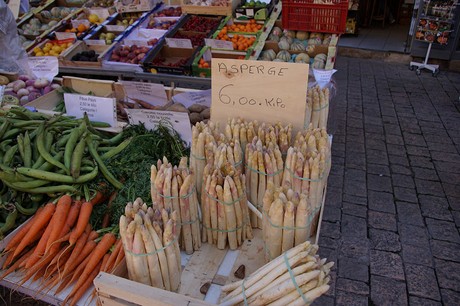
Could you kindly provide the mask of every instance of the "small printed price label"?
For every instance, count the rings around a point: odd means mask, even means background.
[[[152,130],[156,129],[160,124],[170,127],[177,132],[184,141],[189,145],[192,139],[192,134],[189,116],[188,113],[181,112],[161,111],[156,110],[136,109],[125,109],[128,115],[128,119],[130,124],[138,124],[143,123],[147,129]]]
[[[129,98],[134,99],[138,99],[146,102],[152,105],[159,106],[165,105],[168,101],[165,88],[163,84],[150,83],[144,82],[120,81],[124,88],[126,94]]]
[[[166,38],[167,45],[170,47],[177,48],[179,48],[192,49],[193,47],[190,39],[186,39],[170,38]]]
[[[129,40],[125,39],[124,42],[125,45],[132,46],[132,45],[143,46],[149,47],[148,42],[147,40]]]
[[[105,40],[91,39],[87,40],[85,40],[85,43],[88,45],[106,45],[106,44]]]
[[[191,91],[178,94],[173,96],[172,100],[176,103],[181,103],[187,108],[195,104],[200,104],[209,107],[211,106],[211,90],[209,89],[210,90]]]
[[[75,39],[76,39],[76,34],[71,32],[55,32],[56,38],[58,40]]]
[[[233,50],[234,50],[232,42],[228,41],[213,39],[205,39],[205,44],[210,47],[214,49]]]
[[[85,95],[65,93],[64,96],[64,100],[66,108],[66,112],[69,116],[73,116],[77,118],[81,118],[84,117],[85,112],[91,121],[97,121],[104,122],[109,124],[113,127],[117,127],[116,106],[116,98],[109,98]]]
[[[54,56],[42,56],[40,57],[29,57],[28,59],[29,67],[32,72],[36,78],[45,78],[52,81],[55,76],[59,73],[59,69],[58,58]]]
[[[90,23],[88,20],[84,19],[74,19],[76,20],[72,20],[71,23],[73,28],[76,28],[81,24],[85,25],[88,29],[89,28],[91,24]]]
[[[337,70],[334,69],[330,70],[323,70],[315,69],[314,67],[313,72],[314,76],[316,81],[321,88],[322,88],[326,85],[331,81],[332,76]]]
[[[125,26],[121,25],[105,25],[106,31],[111,32],[123,32],[125,30]]]

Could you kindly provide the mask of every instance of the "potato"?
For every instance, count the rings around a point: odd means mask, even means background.
[[[188,109],[191,113],[195,112],[196,113],[200,113],[207,108],[208,108],[207,106],[200,104],[195,104],[191,105]]]
[[[202,115],[203,119],[210,119],[210,108],[207,108],[203,110],[200,114]]]
[[[183,112],[190,113],[189,111],[183,104],[179,103],[175,103],[173,104],[166,109],[169,111]]]
[[[190,113],[190,115],[189,115],[191,123],[194,124],[203,120],[203,118],[201,114],[199,113]]]

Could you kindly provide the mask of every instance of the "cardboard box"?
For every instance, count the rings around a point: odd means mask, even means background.
[[[219,50],[213,50],[207,46],[203,46],[194,59],[192,65],[192,75],[199,77],[211,77],[211,59],[214,58],[243,59],[248,59],[250,55],[250,52],[227,51]],[[199,61],[203,58],[209,64],[209,68],[205,68],[199,67]]]
[[[74,45],[62,53],[59,61],[59,65],[63,67],[74,67],[76,68],[81,67],[98,68],[102,67],[102,56],[110,47],[110,45],[89,45],[84,41],[77,41]],[[72,57],[77,54],[84,51],[89,51],[91,50],[95,51],[98,56],[97,62],[75,61],[72,60]]]
[[[268,19],[269,19],[271,13],[273,9],[275,0],[271,0],[265,7],[243,7],[248,1],[243,2],[237,7],[236,7],[234,15],[236,19],[245,20],[252,19],[264,21]]]
[[[194,49],[172,48],[163,43],[161,47],[148,54],[142,63],[145,72],[158,73],[162,73],[180,75],[191,75],[191,65],[194,58],[194,54],[198,50]],[[175,64],[182,60],[184,63],[176,67]],[[163,59],[161,64],[156,61]]]
[[[190,0],[182,0],[181,8],[183,12],[189,14],[208,15],[231,16],[233,12],[239,4],[241,0],[228,0],[227,5],[225,6],[221,6],[205,5],[207,6],[199,5],[193,5]]]

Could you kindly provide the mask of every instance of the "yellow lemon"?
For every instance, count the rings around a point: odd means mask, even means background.
[[[36,47],[33,49],[34,53],[38,53],[43,51],[42,50],[40,47]]]
[[[56,45],[52,47],[52,50],[58,52],[62,50],[62,48],[60,46]]]
[[[44,56],[45,54],[44,53],[40,51],[41,52],[35,52],[35,56]]]
[[[88,16],[88,20],[92,23],[98,23],[99,21],[99,16],[95,14],[91,14]]]
[[[49,55],[53,56],[57,56],[60,54],[54,50],[51,50],[49,53]]]
[[[46,53],[50,51],[51,49],[52,48],[46,46],[41,50],[45,53]]]
[[[52,48],[53,46],[53,44],[49,42],[48,41],[45,45],[45,47],[47,47]]]

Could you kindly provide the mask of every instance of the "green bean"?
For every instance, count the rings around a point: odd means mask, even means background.
[[[29,216],[34,214],[37,211],[39,204],[38,202],[33,202],[33,203],[32,207],[25,208],[18,202],[15,203],[16,208],[20,214],[21,213],[23,215]]]
[[[103,144],[114,145],[118,144],[123,138],[123,133],[119,133],[113,137],[109,139],[104,139],[102,142]]]
[[[64,152],[64,164],[66,168],[70,168],[71,166],[72,154],[78,141],[79,135],[80,137],[80,132],[79,128],[74,128],[65,146]]]
[[[115,188],[120,189],[123,187],[123,184],[114,177],[113,175],[107,168],[103,161],[99,155],[92,142],[92,137],[88,137],[87,140],[87,144],[89,151],[91,155],[99,166],[100,170],[104,176]]]
[[[82,161],[82,166],[89,166],[94,167],[95,164],[94,163],[92,160],[85,158],[83,158]]]
[[[54,172],[45,171],[36,169],[21,167],[19,167],[15,170],[21,174],[43,180],[48,180],[48,181],[64,183],[69,184],[73,183],[80,184],[85,183],[93,179],[97,176],[98,172],[98,167],[94,167],[93,171],[89,173],[80,176],[76,179],[68,175],[59,174]]]
[[[63,169],[67,173],[69,173],[69,169],[65,167],[66,166],[59,161],[58,161],[53,158],[50,153],[46,150],[45,145],[45,139],[46,135],[44,130],[43,132],[38,134],[37,145],[38,150],[41,156],[48,162],[54,165],[59,168]]]
[[[50,184],[50,181],[46,180],[33,179],[35,180],[27,181],[28,182],[21,181],[11,182],[13,183],[19,188],[29,189],[32,188],[41,187],[45,185]]]
[[[3,136],[9,128],[10,126],[10,122],[8,121],[4,121],[0,127],[0,138],[1,140]]]
[[[65,146],[69,139],[71,135],[71,133],[67,133],[69,134],[65,134],[61,135],[60,139],[56,142],[56,146],[59,147],[57,148]],[[74,130],[69,130],[72,131]]]
[[[54,165],[46,161],[42,164],[42,165],[37,168],[33,168],[36,169],[44,171],[49,171],[53,169]],[[64,153],[61,151],[60,151],[52,157],[56,160],[61,161]]]
[[[42,193],[45,194],[64,193],[68,193],[66,192],[72,193],[76,191],[76,188],[72,186],[68,185],[56,185],[26,189],[17,187],[14,183],[6,182],[5,183],[11,188],[20,191],[33,194],[38,194]]]
[[[52,116],[37,112],[33,112],[25,108],[21,107],[14,107],[9,110],[9,112],[22,118],[26,120],[45,120],[51,118],[51,117]]]
[[[38,203],[39,204],[43,202],[43,198],[44,198],[42,194],[34,194],[29,196],[31,201],[35,203]]]
[[[0,144],[0,151],[1,151],[5,152],[8,148],[9,145],[13,143],[13,140],[11,139],[7,139],[3,140]]]
[[[18,145],[17,144],[12,146],[8,149],[6,151],[3,158],[3,164],[7,166],[11,166],[11,164],[16,153],[18,149]]]
[[[24,166],[27,167],[31,167],[32,161],[32,152],[30,136],[27,130],[24,135],[23,143],[24,145]]]
[[[86,147],[86,139],[87,137],[85,132],[76,146],[73,152],[71,160],[70,172],[73,178],[78,178],[80,174],[80,170],[83,156],[85,147]]]
[[[114,149],[116,147],[112,146],[98,146],[97,149],[98,152],[103,153],[101,152],[105,153],[109,151]]]
[[[9,213],[5,221],[5,222],[0,229],[0,236],[4,236],[8,231],[12,229],[15,225],[16,220],[18,216],[18,212],[16,208],[11,212]]]
[[[90,121],[91,125],[91,126],[101,128],[107,128],[112,126],[108,123],[99,121]]]
[[[39,125],[44,121],[38,120],[24,120],[20,122],[13,123],[13,127],[18,128],[25,128],[29,127],[33,125]]]
[[[24,138],[23,134],[19,134],[17,137],[17,142],[19,154],[23,161],[23,163],[25,158],[24,147]]]
[[[105,160],[110,158],[118,154],[126,148],[131,142],[132,138],[127,138],[117,146],[112,149],[113,150],[108,151],[101,156],[102,160]]]
[[[21,129],[17,128],[12,128],[5,132],[2,139],[8,139],[12,138],[11,139],[15,137],[19,134],[21,133]]]

